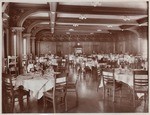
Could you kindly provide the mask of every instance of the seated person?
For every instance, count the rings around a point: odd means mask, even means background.
[[[54,74],[54,70],[52,66],[50,66],[44,71],[44,75],[43,76],[47,77],[51,77],[52,76],[53,78]]]
[[[34,64],[31,62],[30,61],[27,67],[27,72],[29,73],[30,72],[34,72]]]
[[[42,69],[39,62],[38,62],[34,65],[35,71],[40,72],[42,71]]]

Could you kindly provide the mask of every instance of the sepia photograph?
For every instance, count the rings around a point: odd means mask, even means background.
[[[148,21],[149,15],[149,1],[143,0],[139,1],[123,1],[119,0],[113,1],[104,0],[72,1],[66,0],[62,1],[30,0],[14,1],[9,0],[1,2],[1,55],[2,60],[1,65],[1,114],[33,113],[37,114],[60,113],[62,114],[67,113],[149,113],[149,39],[148,30],[149,25]]]

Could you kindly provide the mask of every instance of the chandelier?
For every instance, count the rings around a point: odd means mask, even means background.
[[[90,3],[93,5],[91,6],[98,7],[96,6],[101,6],[103,4],[101,2],[97,1],[98,2],[94,2]]]
[[[129,16],[124,16],[123,19],[125,21],[130,21],[131,20]]]
[[[84,15],[82,13],[79,17],[79,19],[83,20],[88,18]]]

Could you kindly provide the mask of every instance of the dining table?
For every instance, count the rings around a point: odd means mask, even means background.
[[[56,74],[60,74],[60,72],[47,73],[46,72],[43,76],[42,73],[38,73],[34,72],[36,73],[30,73],[22,74],[18,76],[17,77],[14,85],[15,87],[16,88],[20,86],[22,86],[25,88],[23,89],[30,90],[30,95],[35,98],[38,99],[39,99],[43,96],[43,92],[44,92],[53,88],[54,86],[54,75]]]
[[[133,79],[134,75],[133,77],[133,71],[136,71],[138,69],[124,69],[116,68],[114,72],[115,80],[120,81],[128,85],[131,90],[133,90],[133,84],[134,86]],[[101,82],[99,86],[99,88],[103,87],[103,78],[102,76]],[[137,93],[137,95],[139,98],[144,95],[140,93]]]

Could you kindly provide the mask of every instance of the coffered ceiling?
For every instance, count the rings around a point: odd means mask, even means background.
[[[111,33],[123,31],[136,29],[140,26],[147,27],[148,23],[148,15],[147,2],[35,2],[29,3],[23,2],[21,3],[10,3],[12,4],[12,8],[29,9],[37,9],[37,12],[31,13],[24,21],[22,26],[29,27],[30,25],[31,29],[31,32],[36,34],[35,31],[36,27],[37,28],[41,31],[45,30],[44,29],[53,35],[92,35],[107,34],[111,34]],[[35,25],[31,26],[31,24],[37,22]]]

